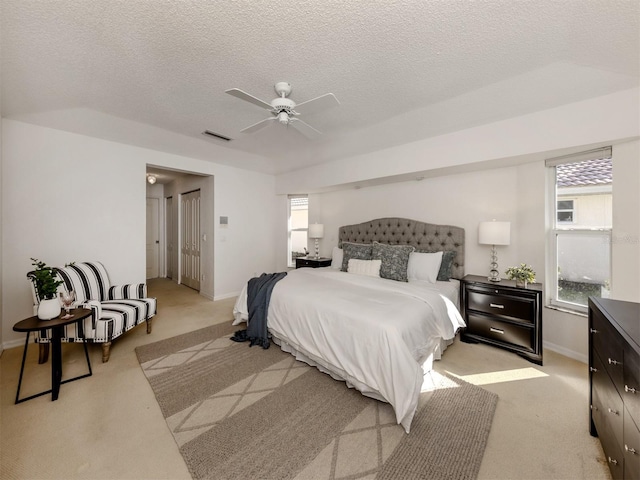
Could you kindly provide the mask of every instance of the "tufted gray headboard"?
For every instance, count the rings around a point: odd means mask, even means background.
[[[454,251],[458,254],[454,258],[453,277],[459,279],[464,276],[464,268],[465,250],[464,246],[465,232],[463,228],[452,226],[431,224],[413,220],[400,218],[381,218],[354,225],[343,226],[339,228],[339,247],[343,242],[364,243],[370,243],[374,241],[392,245],[400,244],[414,246],[416,250],[433,252],[438,251]]]

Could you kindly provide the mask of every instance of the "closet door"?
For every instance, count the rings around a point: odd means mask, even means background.
[[[159,277],[159,232],[159,198],[146,198],[146,279]]]
[[[176,251],[175,248],[177,236],[177,231],[175,221],[174,222],[175,214],[173,204],[173,197],[167,197],[165,200],[165,226],[166,248],[166,277],[169,278],[174,279],[174,270],[177,263]]]
[[[182,194],[181,201],[181,283],[194,289],[199,291],[200,287],[200,189]]]

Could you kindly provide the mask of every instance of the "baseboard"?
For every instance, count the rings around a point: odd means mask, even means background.
[[[18,339],[12,340],[5,342],[2,343],[2,349],[3,351],[10,348],[16,348],[14,347],[24,346],[25,339],[23,337],[22,339]]]
[[[201,296],[202,296],[208,299],[213,301],[214,300],[213,296],[209,295],[211,294],[202,293],[204,292],[199,292]]]
[[[213,300],[216,301],[225,299],[233,297],[237,297],[240,293],[241,292],[230,292],[232,293],[228,293],[214,296]]]
[[[574,351],[550,342],[544,341],[543,346],[544,348],[555,352],[583,363],[588,364],[588,356]]]

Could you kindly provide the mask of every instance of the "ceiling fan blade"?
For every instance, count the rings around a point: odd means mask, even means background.
[[[310,139],[315,139],[321,136],[322,133],[301,120],[296,118],[290,118],[289,123],[295,129],[306,137]]]
[[[331,92],[326,94],[296,105],[295,110],[299,113],[310,114],[329,108],[340,105],[340,103],[335,96]]]
[[[237,88],[233,88],[225,91],[227,93],[238,98],[254,104],[260,107],[266,108],[270,110],[273,108],[270,103],[266,102],[243,91]]]
[[[273,120],[276,120],[276,117],[272,117],[265,119],[247,127],[240,131],[242,133],[253,133],[269,125],[268,121],[269,122]]]

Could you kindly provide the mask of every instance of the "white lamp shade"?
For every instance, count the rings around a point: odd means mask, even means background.
[[[323,224],[318,224],[317,223],[309,225],[308,232],[308,236],[313,239],[318,238],[323,238],[324,231],[324,227]]]
[[[484,222],[480,222],[478,232],[478,240],[479,244],[498,245],[510,245],[510,222],[499,221],[495,221]]]

